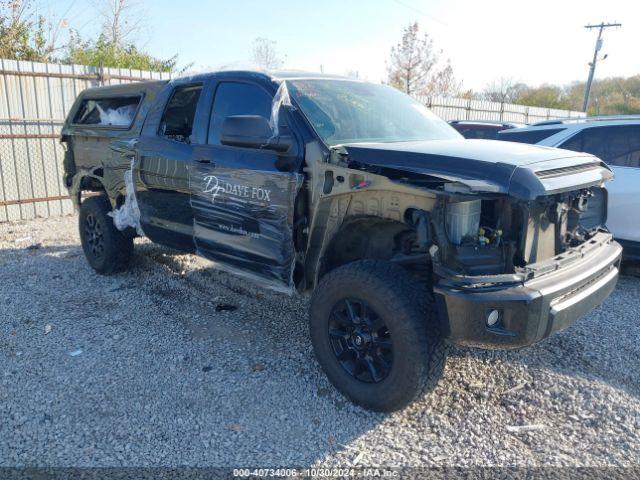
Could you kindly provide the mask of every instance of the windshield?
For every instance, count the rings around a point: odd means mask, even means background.
[[[418,102],[407,95],[391,87],[355,81],[316,79],[287,80],[287,85],[289,92],[321,138],[330,146],[347,143],[370,142],[396,142],[426,140],[458,139],[463,138],[457,131]]]

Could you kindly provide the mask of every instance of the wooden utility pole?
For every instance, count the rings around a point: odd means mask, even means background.
[[[602,22],[601,24],[591,25],[586,25],[584,28],[590,29],[597,28],[599,29],[598,37],[595,46],[593,59],[590,65],[589,75],[586,86],[583,104],[583,111],[587,112],[590,96],[591,88],[595,72],[596,64],[598,59],[597,56],[602,47],[603,42],[602,38],[603,30],[609,27],[621,27],[621,24],[617,23],[606,23]]]

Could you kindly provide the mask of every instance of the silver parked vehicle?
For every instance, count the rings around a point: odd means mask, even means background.
[[[497,138],[501,140],[534,144],[593,154],[606,162],[614,172],[615,178],[607,184],[608,198],[608,211],[607,226],[625,249],[625,257],[639,259],[640,255],[640,116],[603,116],[578,119],[554,120],[540,122],[524,128],[500,131]]]

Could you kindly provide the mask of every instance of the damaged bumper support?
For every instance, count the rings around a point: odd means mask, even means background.
[[[447,284],[440,283],[434,288],[441,322],[446,336],[454,343],[474,347],[503,349],[524,347],[537,342],[558,331],[563,330],[604,301],[614,289],[617,282],[622,249],[618,243],[614,242],[609,234],[601,234],[600,240],[591,249],[559,270],[549,271],[548,264],[540,267],[547,272],[526,281],[515,284],[483,284],[479,286]],[[565,259],[560,255],[555,259],[561,262]]]

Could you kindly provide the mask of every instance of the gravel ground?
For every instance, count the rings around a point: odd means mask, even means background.
[[[307,332],[307,298],[270,293],[214,269],[205,261],[138,240],[131,271],[110,277],[97,276],[86,264],[79,243],[75,216],[0,225],[0,466],[301,466],[318,465],[442,466],[497,465],[636,466],[640,458],[640,320],[640,279],[624,275],[610,300],[566,331],[521,352],[490,352],[452,348],[443,379],[432,394],[403,411],[388,415],[375,414],[354,406],[332,388],[314,360]]]

